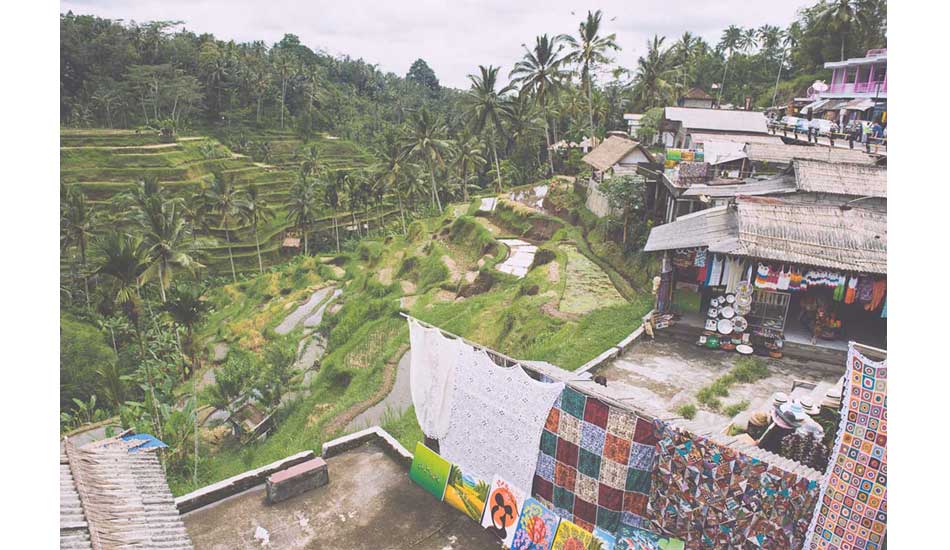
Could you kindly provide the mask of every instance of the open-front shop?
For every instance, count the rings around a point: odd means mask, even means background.
[[[846,349],[849,339],[882,346],[886,345],[886,275],[840,271],[709,252],[705,247],[676,249],[672,251],[672,310],[702,327],[697,330],[697,344],[710,348],[781,357],[784,344],[787,340],[835,348]]]

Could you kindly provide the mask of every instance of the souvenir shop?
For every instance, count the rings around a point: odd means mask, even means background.
[[[886,346],[886,275],[849,272],[743,257],[711,253],[705,248],[677,249],[672,254],[674,292],[679,295],[675,300],[684,316],[702,318],[703,331],[696,344],[713,348],[780,357],[785,340],[844,349],[850,339],[882,346]],[[696,293],[694,299],[684,299],[683,293]]]

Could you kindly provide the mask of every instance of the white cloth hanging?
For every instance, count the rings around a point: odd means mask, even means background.
[[[779,273],[777,285],[777,290],[788,290],[791,278],[791,267],[789,266],[787,272],[785,266],[782,266]]]
[[[440,440],[448,430],[449,413],[457,367],[464,349],[460,340],[445,338],[438,329],[424,327],[413,319],[409,319],[411,349],[410,354],[410,391],[418,422],[426,436]]]
[[[483,350],[475,350],[471,359],[459,363],[452,397],[448,432],[440,441],[440,454],[448,460],[462,466],[463,471],[487,482],[497,475],[522,488],[531,488],[536,467],[542,429],[552,406],[564,387],[563,382],[547,383],[534,380],[519,366],[504,368],[498,365]]]
[[[719,286],[721,283],[722,274],[724,269],[724,264],[722,256],[716,253],[713,258],[709,280],[709,286]]]

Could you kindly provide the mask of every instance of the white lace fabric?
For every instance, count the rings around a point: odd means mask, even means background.
[[[436,329],[424,327],[413,319],[409,319],[411,352],[410,361],[410,391],[418,422],[425,435],[434,439],[441,439],[448,431],[449,412],[451,407],[452,392],[463,344],[457,340],[446,338]]]

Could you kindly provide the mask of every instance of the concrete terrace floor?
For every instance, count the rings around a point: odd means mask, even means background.
[[[777,359],[761,358],[769,368],[770,376],[757,382],[736,384],[730,387],[728,396],[721,398],[721,409],[744,400],[749,402],[748,408],[732,418],[706,408],[696,400],[696,393],[729,371],[741,356],[737,353],[701,348],[693,344],[665,337],[661,334],[655,342],[645,336],[616,359],[592,373],[606,376],[609,385],[622,385],[630,396],[629,403],[634,406],[640,403],[655,409],[675,413],[680,406],[689,403],[695,404],[698,411],[692,423],[701,429],[713,431],[723,431],[732,423],[743,425],[751,413],[770,410],[772,395],[776,392],[790,393],[794,380],[802,380],[818,384],[814,389],[798,388],[791,394],[794,399],[809,395],[816,404],[820,404],[827,390],[838,383],[845,370],[844,363],[838,367],[824,363],[797,360],[789,358]]]
[[[263,484],[183,516],[184,524],[196,548],[204,550],[261,549],[261,540],[253,538],[258,525],[269,532],[270,548],[285,550],[312,550],[323,549],[346,550],[394,549],[439,550],[497,549],[499,544],[496,538],[462,513],[440,502],[409,479],[407,471],[375,444],[370,443],[327,460],[330,480],[329,484],[273,505],[264,504],[265,489]]]

